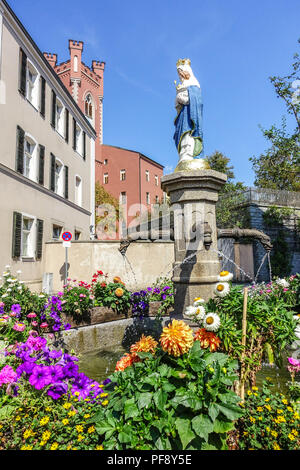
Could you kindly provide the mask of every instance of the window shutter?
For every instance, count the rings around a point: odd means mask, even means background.
[[[76,150],[76,121],[74,117],[73,120],[73,150]]]
[[[15,259],[20,258],[21,254],[21,247],[22,227],[22,214],[14,211],[13,216],[13,231],[12,252],[12,258]]]
[[[46,81],[43,76],[42,78],[41,76],[41,83],[40,81],[41,89],[41,96],[40,109],[40,113],[44,118],[45,116],[45,106],[46,88]]]
[[[24,130],[19,126],[17,126],[17,139],[16,160],[16,171],[22,174],[23,174],[24,170],[24,152],[25,134]]]
[[[69,113],[68,109],[65,109],[65,140],[68,144],[69,140]]]
[[[20,70],[19,85],[19,89],[20,93],[24,96],[26,95],[26,85],[27,65],[27,57],[25,53],[21,48],[20,50]]]
[[[87,133],[83,132],[83,158],[85,161],[86,157],[86,134]]]
[[[43,145],[39,145],[39,165],[38,176],[38,180],[39,184],[44,185],[44,168],[45,152],[45,148]]]
[[[36,260],[41,260],[42,256],[43,242],[43,227],[44,223],[43,220],[37,219],[37,225],[36,244]]]
[[[52,89],[52,103],[51,120],[51,124],[55,129],[56,123],[56,95],[54,91]]]
[[[65,166],[65,198],[68,199],[68,194],[69,184],[69,180],[68,175],[69,177],[69,171],[68,166]]]
[[[56,161],[55,157],[51,152],[50,157],[51,157],[50,166],[50,189],[55,192],[55,161]]]

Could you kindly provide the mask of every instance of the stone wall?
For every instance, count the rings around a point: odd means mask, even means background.
[[[139,241],[131,243],[127,249],[125,258],[119,251],[120,241],[77,241],[72,243],[68,251],[69,278],[90,282],[94,273],[98,270],[101,270],[109,275],[108,280],[112,280],[114,276],[119,276],[125,282],[126,286],[129,290],[136,290],[141,289],[153,284],[159,277],[171,277],[174,258],[174,246],[173,242],[165,241],[158,241],[154,242],[146,241]],[[63,285],[65,270],[65,250],[60,242],[48,242],[45,246],[45,272],[49,275],[53,275],[52,285],[50,290],[54,292],[60,291]]]
[[[248,209],[249,217],[249,228],[258,229],[270,236],[272,243],[276,239],[280,230],[283,230],[288,247],[288,254],[291,258],[291,269],[290,274],[300,272],[300,248],[299,229],[297,229],[297,222],[300,218],[300,193],[295,192],[253,188],[249,188],[241,194],[242,205],[240,206]],[[264,213],[272,206],[280,208],[285,208],[292,209],[292,215],[284,219],[282,224],[272,226],[268,225],[264,219]],[[253,241],[253,267],[254,279],[259,268],[266,253],[262,245],[257,241]],[[218,239],[218,249],[230,258],[237,263],[233,239]],[[269,281],[270,277],[270,271],[267,257],[262,266],[257,281]],[[234,265],[224,257],[221,261],[223,269],[233,270]],[[249,265],[251,265],[251,260],[244,260],[245,266],[241,266],[246,272],[250,272]],[[249,249],[249,257],[251,252]]]

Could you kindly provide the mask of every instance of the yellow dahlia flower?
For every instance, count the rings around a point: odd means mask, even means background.
[[[143,334],[138,342],[137,342],[131,346],[130,351],[133,355],[134,354],[138,352],[149,352],[154,353],[158,343],[152,336],[146,336]]]
[[[180,320],[173,320],[169,326],[163,328],[163,331],[160,338],[160,341],[162,349],[167,352],[171,355],[177,357],[187,352],[192,346],[194,341],[193,336],[193,331],[184,321]]]

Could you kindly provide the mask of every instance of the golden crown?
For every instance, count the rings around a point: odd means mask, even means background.
[[[191,65],[191,60],[186,58],[187,59],[179,59],[176,64],[176,68],[177,67],[180,65],[184,65],[186,64]]]

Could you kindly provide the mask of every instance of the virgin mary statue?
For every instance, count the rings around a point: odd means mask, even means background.
[[[180,59],[177,63],[177,69],[180,80],[180,84],[176,88],[176,95],[175,106],[177,113],[175,120],[175,130],[174,139],[179,156],[179,161],[175,171],[182,171],[195,169],[205,169],[209,168],[208,163],[199,157],[203,149],[203,131],[202,127],[203,109],[200,84],[194,75],[191,66],[190,59]]]

